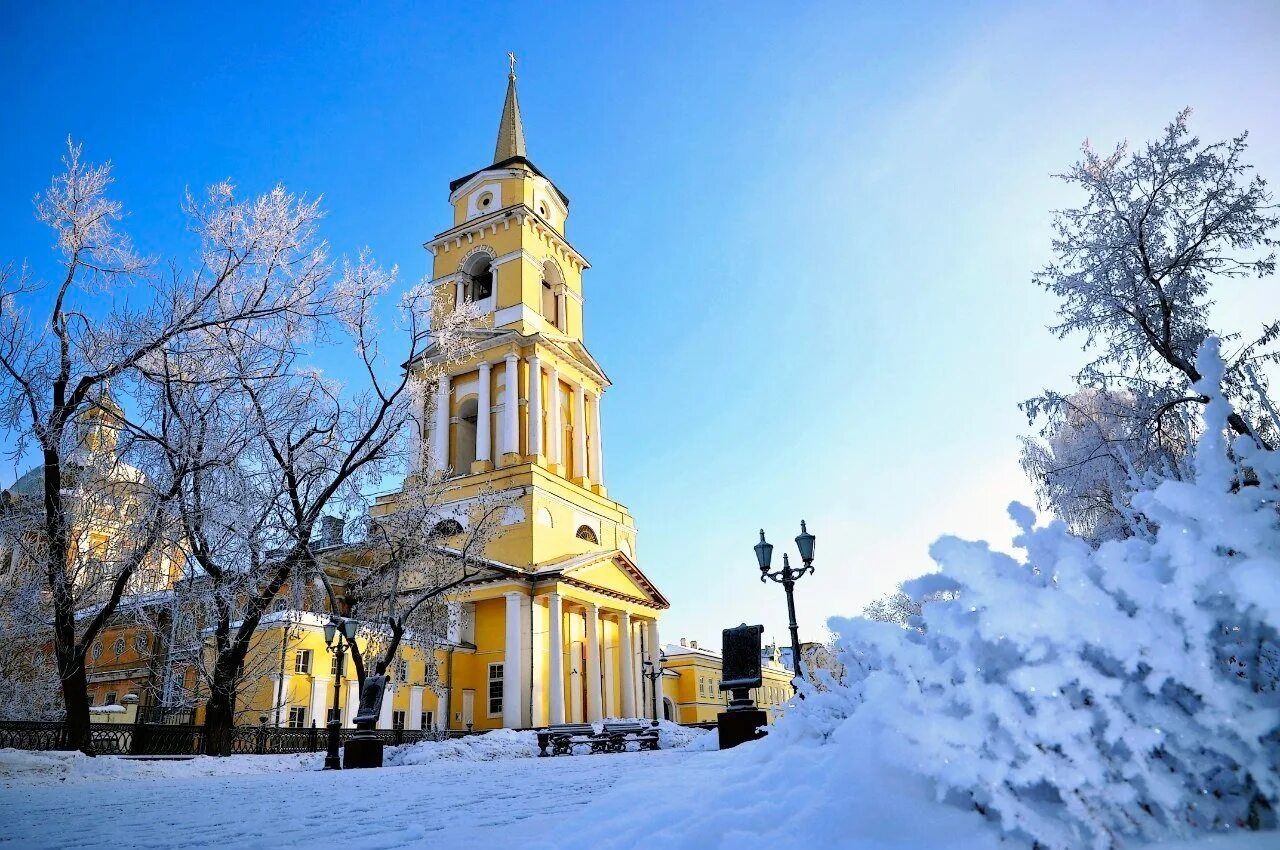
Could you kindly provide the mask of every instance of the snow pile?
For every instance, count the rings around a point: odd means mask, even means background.
[[[384,763],[389,766],[412,765],[441,761],[490,761],[504,759],[537,757],[538,751],[535,732],[499,729],[487,733],[437,741],[426,741],[385,749]]]
[[[716,736],[707,730],[696,727],[688,727],[666,720],[660,720],[658,725],[659,731],[659,747],[663,750],[686,749],[700,750],[716,748]],[[704,746],[709,739],[712,743],[710,747]],[[650,721],[644,721],[647,725]]]
[[[173,779],[200,776],[231,776],[319,770],[323,763],[324,753],[239,756],[224,758],[198,756],[188,759],[166,759],[144,760],[107,756],[89,757],[77,751],[57,751],[39,752],[11,749],[0,749],[0,786],[67,784],[121,780]]]
[[[914,597],[945,589],[959,592],[955,600],[926,603],[914,630],[854,619],[832,620],[849,673],[826,693],[813,692],[780,730],[795,741],[818,737],[857,752],[843,730],[854,718],[875,728],[891,761],[934,781],[939,795],[991,814],[1008,834],[1031,838],[1048,848],[1112,848],[1129,839],[1161,840],[1239,828],[1275,827],[1271,808],[1280,798],[1280,696],[1277,686],[1277,637],[1280,632],[1280,458],[1241,438],[1229,447],[1223,436],[1229,407],[1217,391],[1223,373],[1215,339],[1208,341],[1197,362],[1206,379],[1196,388],[1212,399],[1206,410],[1206,429],[1194,456],[1194,481],[1166,481],[1134,496],[1134,503],[1156,526],[1151,537],[1108,542],[1095,551],[1057,522],[1037,529],[1032,511],[1017,504],[1009,510],[1022,531],[1014,543],[1026,553],[1020,560],[991,550],[987,545],[943,537],[931,550],[942,571],[907,586]]]

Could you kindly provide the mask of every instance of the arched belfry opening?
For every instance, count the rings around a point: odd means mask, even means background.
[[[541,315],[560,331],[565,331],[564,289],[564,277],[558,266],[551,260],[547,260],[543,266],[541,306]]]
[[[463,295],[465,303],[473,303],[483,301],[489,298],[494,294],[495,279],[495,271],[491,257],[485,253],[479,253],[467,260],[462,269],[465,276]]]
[[[476,437],[478,417],[478,402],[474,396],[463,401],[460,405],[457,419],[456,436],[452,461],[452,467],[455,473],[464,475],[471,472],[472,465],[476,458]]]

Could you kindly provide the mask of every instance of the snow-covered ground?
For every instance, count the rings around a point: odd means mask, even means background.
[[[458,741],[420,744],[389,750],[384,770],[323,772],[320,755],[251,756],[183,761],[140,761],[59,753],[0,752],[0,848],[98,848],[289,847],[399,848],[466,845],[541,850],[566,846],[706,850],[751,845],[784,850],[817,847],[890,850],[1023,850],[1016,842],[1001,842],[992,825],[973,813],[935,802],[925,780],[883,763],[870,741],[863,758],[850,760],[842,747],[779,746],[768,740],[723,753],[707,749],[714,737],[666,728],[665,743],[675,748],[655,752],[538,759],[529,733],[499,732]],[[1178,847],[1200,850],[1262,850],[1272,836],[1240,836]]]

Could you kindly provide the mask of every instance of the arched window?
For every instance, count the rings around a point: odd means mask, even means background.
[[[478,403],[476,398],[467,398],[459,407],[458,419],[452,466],[455,474],[465,475],[470,473],[472,464],[476,458],[476,437],[478,417]]]
[[[564,278],[558,266],[552,260],[547,260],[543,266],[541,310],[543,317],[547,319],[559,330],[565,331],[565,322],[563,304]]]
[[[457,519],[449,518],[437,522],[433,528],[431,534],[432,538],[445,538],[455,536],[463,532],[463,528],[461,524]]]
[[[475,302],[482,301],[492,296],[494,284],[494,272],[491,259],[487,254],[478,254],[467,263],[463,270],[466,275],[466,280],[464,288],[464,298],[466,302]]]
[[[575,534],[576,537],[594,544],[598,544],[599,540],[594,530],[588,525],[584,524],[579,526]]]

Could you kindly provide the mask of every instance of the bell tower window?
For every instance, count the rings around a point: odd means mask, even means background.
[[[564,311],[563,307],[564,277],[554,262],[549,260],[544,263],[543,270],[541,301],[541,310],[542,316],[561,332],[565,331]]]
[[[470,303],[480,302],[490,298],[493,294],[494,286],[494,270],[491,259],[487,255],[481,254],[468,263],[464,271],[466,277],[463,294],[465,302]]]
[[[478,417],[478,403],[474,397],[461,402],[459,410],[452,467],[455,475],[465,475],[470,473],[472,465],[476,458],[476,437]]]

